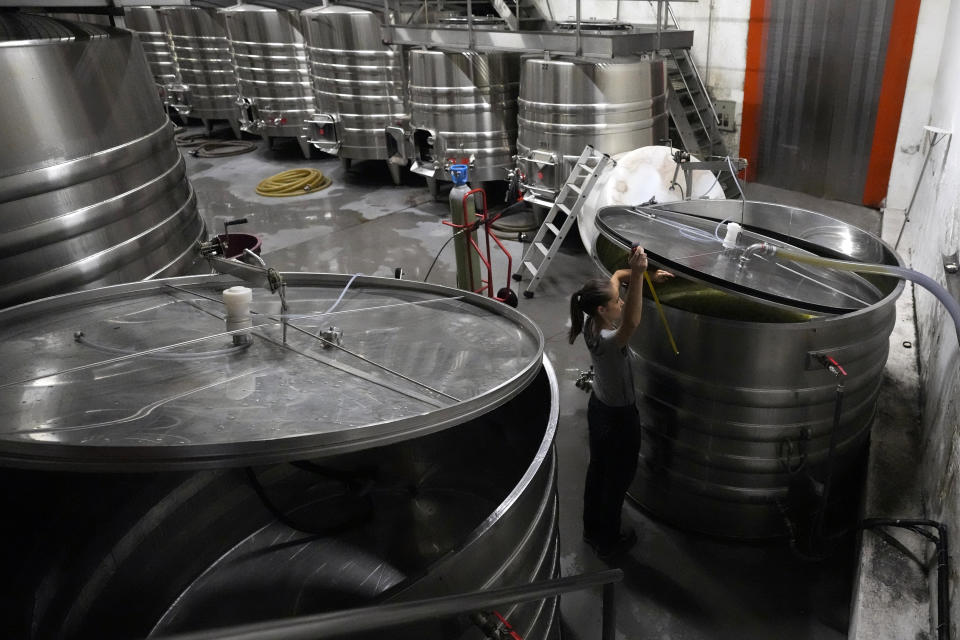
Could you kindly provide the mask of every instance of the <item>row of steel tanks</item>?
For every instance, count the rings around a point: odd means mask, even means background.
[[[200,119],[209,132],[216,122],[226,122],[239,139],[244,131],[272,142],[274,138],[292,138],[300,141],[304,154],[309,157],[311,149],[301,137],[303,122],[315,110],[307,67],[306,46],[301,30],[299,12],[291,9],[275,9],[252,4],[238,4],[220,9],[198,6],[130,7],[125,10],[125,25],[140,37],[164,102],[181,116]]]
[[[352,161],[386,160],[396,183],[403,165],[426,178],[432,191],[449,178],[451,164],[468,164],[473,181],[504,180],[515,170],[530,200],[550,203],[587,143],[611,155],[659,142],[667,137],[665,63],[652,55],[602,60],[576,57],[452,51],[441,48],[408,48],[383,43],[381,13],[337,5],[296,12],[244,4],[218,10],[197,7],[131,8],[128,23],[148,43],[157,82],[172,88],[169,99],[180,113],[208,121],[227,120],[238,134],[240,129],[269,137],[297,137],[306,156],[311,147],[339,156],[348,166]],[[156,37],[165,24],[178,81],[169,84],[170,71]],[[480,28],[504,28],[497,19],[476,18]]]

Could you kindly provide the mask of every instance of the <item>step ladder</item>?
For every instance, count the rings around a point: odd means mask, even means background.
[[[520,262],[520,270],[512,276],[518,281],[522,280],[525,274],[529,274],[531,279],[523,292],[524,298],[532,298],[534,293],[582,208],[588,196],[605,167],[612,161],[609,155],[595,150],[591,145],[587,145],[578,159],[529,247]]]

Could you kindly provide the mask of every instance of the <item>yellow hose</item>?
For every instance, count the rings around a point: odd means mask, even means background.
[[[304,195],[325,189],[332,184],[332,180],[316,169],[292,169],[272,176],[260,182],[256,188],[256,194],[267,197],[287,197]]]
[[[660,317],[665,329],[671,346],[675,354],[679,356],[679,352],[661,304],[654,287],[653,282],[647,271],[644,271],[644,277],[649,287],[657,309]]]

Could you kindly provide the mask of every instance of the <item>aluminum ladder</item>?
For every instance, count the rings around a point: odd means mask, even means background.
[[[512,276],[519,282],[527,272],[532,277],[523,292],[524,298],[531,298],[577,217],[601,173],[608,163],[612,161],[609,155],[595,150],[591,145],[587,145],[576,162],[566,181],[520,262],[520,270]]]

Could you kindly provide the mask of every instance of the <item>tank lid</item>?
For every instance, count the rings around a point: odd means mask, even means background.
[[[625,249],[637,244],[643,246],[653,262],[671,271],[733,293],[790,308],[821,313],[846,313],[862,309],[880,301],[886,295],[863,277],[854,273],[773,259],[746,249],[761,242],[813,255],[845,258],[808,242],[791,242],[792,238],[770,234],[763,229],[743,227],[737,239],[724,247],[728,224],[671,210],[669,204],[656,207],[604,207],[597,213],[597,228],[605,237]]]
[[[14,12],[0,12],[0,46],[19,46],[67,41],[96,39],[108,37],[110,33],[106,27],[85,23],[80,23],[34,14]]]
[[[411,281],[326,274],[286,273],[286,342],[279,297],[265,289],[253,289],[252,301],[230,299],[231,327],[243,332],[242,307],[249,304],[253,326],[249,344],[235,345],[227,329],[222,291],[244,282],[225,276],[197,276],[135,283],[53,297],[0,311],[0,358],[6,364],[0,377],[0,465],[81,470],[160,470],[237,466],[316,457],[380,446],[437,431],[473,419],[514,397],[538,375],[543,353],[543,335],[528,318],[502,303],[464,291]]]

